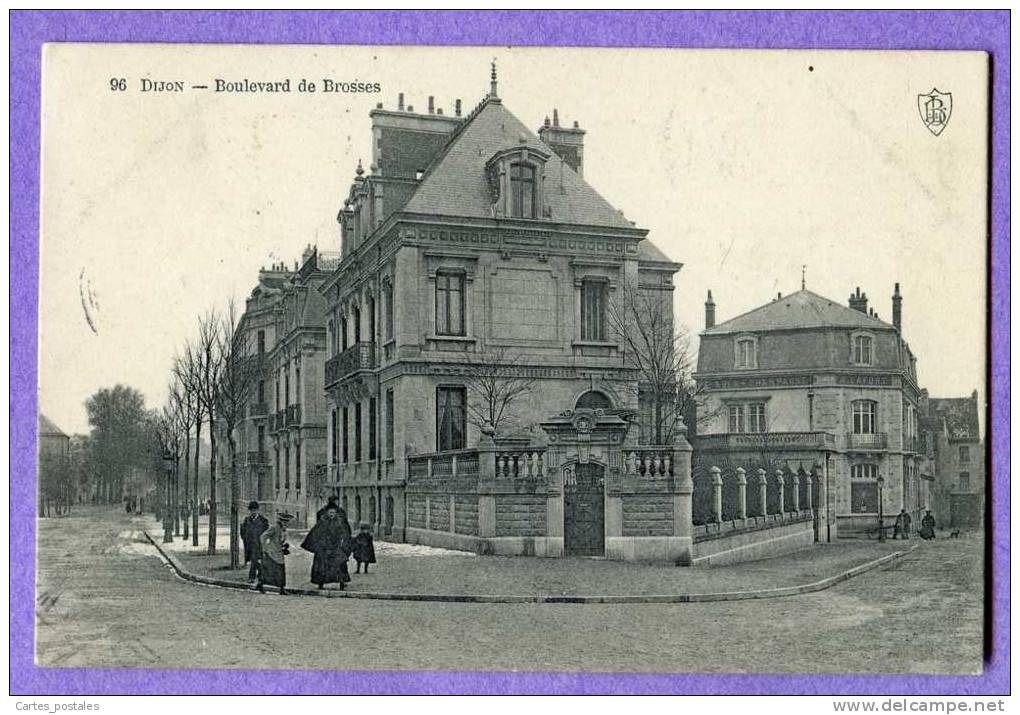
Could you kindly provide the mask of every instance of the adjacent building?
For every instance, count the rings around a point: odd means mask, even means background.
[[[925,452],[919,430],[919,400],[915,357],[901,331],[902,297],[897,283],[892,298],[892,323],[880,319],[858,287],[845,306],[806,289],[775,299],[743,315],[716,324],[714,300],[709,292],[695,378],[700,390],[697,424],[695,478],[712,464],[731,471],[739,467],[751,474],[764,467],[770,480],[779,474],[787,491],[800,488],[810,475],[818,538],[827,541],[839,535],[875,531],[881,514],[888,525],[902,508],[918,519],[929,502]]]
[[[930,506],[940,528],[980,527],[984,520],[984,504],[986,480],[984,444],[980,434],[978,394],[975,390],[970,396],[961,398],[931,398],[923,390],[921,403],[923,432],[931,458],[931,469],[934,476]]]

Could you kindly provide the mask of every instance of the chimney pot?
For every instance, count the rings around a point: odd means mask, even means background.
[[[711,290],[708,290],[707,299],[705,303],[705,329],[707,330],[715,326],[715,304],[713,299]]]
[[[412,105],[409,105],[407,106],[407,110],[409,113],[413,113],[414,111],[414,109]]]
[[[428,99],[428,112],[429,114],[433,114],[435,110],[434,105],[434,96],[429,96]]]
[[[560,127],[559,123],[558,110],[554,108],[553,113],[553,126],[556,127]]]
[[[897,281],[894,288],[894,293],[892,297],[892,306],[893,324],[897,331],[901,331],[902,323],[902,297],[900,293],[900,285]]]
[[[462,112],[462,104],[461,99],[455,99],[455,115],[459,117]]]
[[[398,111],[403,111],[404,109],[404,93],[402,92],[398,94]]]
[[[579,123],[576,119],[573,123],[573,127],[574,129],[578,129],[579,127]]]

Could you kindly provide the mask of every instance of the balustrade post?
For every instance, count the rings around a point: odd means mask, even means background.
[[[799,473],[794,472],[792,475],[792,511],[799,512],[800,510],[799,487],[800,481]]]
[[[453,454],[451,460],[451,478],[456,478],[458,469],[457,470],[458,459],[456,454]]]
[[[782,469],[776,469],[776,475],[778,483],[778,512],[781,517],[785,512],[785,476]]]
[[[766,517],[768,513],[767,496],[767,483],[766,470],[760,467],[757,471],[761,516]]]
[[[716,523],[722,523],[722,478],[720,468],[713,466],[710,470],[712,482],[713,496],[713,512]]]
[[[746,491],[747,483],[746,472],[741,466],[736,469],[738,489],[738,501],[737,510],[738,508],[737,518],[743,520],[747,518],[747,512]]]
[[[427,477],[431,479],[433,472],[432,457],[427,457]]]

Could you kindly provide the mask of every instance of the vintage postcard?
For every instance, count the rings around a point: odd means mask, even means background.
[[[990,58],[983,52],[48,43],[42,52],[36,665],[47,668],[619,673],[981,674],[991,636],[987,609],[989,197]]]

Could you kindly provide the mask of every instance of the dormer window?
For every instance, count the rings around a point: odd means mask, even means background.
[[[527,144],[527,138],[522,136],[519,146],[500,151],[490,158],[486,165],[486,178],[492,203],[493,215],[498,218],[538,219],[549,215],[548,207],[544,205],[544,165],[551,155],[539,147]]]
[[[521,163],[512,163],[510,177],[511,195],[511,216],[519,218],[536,218],[535,206],[536,202],[535,170],[532,165]]]
[[[851,362],[856,365],[869,366],[873,364],[874,352],[873,344],[874,344],[873,338],[870,334],[856,333],[851,336]]]
[[[739,369],[750,369],[757,368],[758,364],[757,355],[757,339],[751,336],[738,337],[735,343],[735,367]]]

